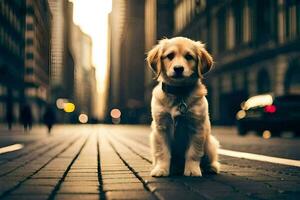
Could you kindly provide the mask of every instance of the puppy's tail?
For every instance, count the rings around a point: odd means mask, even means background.
[[[205,172],[212,173],[216,173],[216,174],[220,172],[220,164],[218,161],[218,150],[220,145],[219,142],[214,136],[210,135],[209,135],[205,143],[204,150],[204,155],[201,161],[201,167]]]

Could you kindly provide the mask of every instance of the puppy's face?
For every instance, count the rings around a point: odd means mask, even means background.
[[[192,82],[199,78],[211,68],[213,62],[212,58],[209,53],[205,50],[204,45],[200,42],[193,41],[187,38],[180,37],[176,37],[171,39],[164,39],[159,42],[148,54],[147,59],[148,66],[155,72],[157,80],[172,84],[180,84]]]
[[[191,78],[191,77],[196,75],[197,73],[196,67],[197,61],[197,56],[192,43],[179,40],[173,40],[175,41],[170,41],[164,46],[161,59],[162,61],[162,71],[166,76],[167,78],[175,81],[179,81],[183,79]]]

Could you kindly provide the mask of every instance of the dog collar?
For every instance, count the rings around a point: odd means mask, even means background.
[[[170,85],[163,83],[162,84],[162,89],[165,93],[174,95],[179,96],[186,96],[188,95],[194,90],[195,86],[196,85],[192,85],[178,86]]]
[[[195,85],[176,86],[174,86],[163,83],[162,84],[162,89],[165,93],[175,95],[182,99],[180,100],[178,106],[178,111],[182,114],[186,114],[188,110],[188,107],[184,100],[184,97],[187,96],[194,90],[195,86]]]

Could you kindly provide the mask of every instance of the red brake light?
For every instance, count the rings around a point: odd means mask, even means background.
[[[277,110],[275,105],[268,105],[264,107],[264,111],[267,113],[275,113],[276,111]]]

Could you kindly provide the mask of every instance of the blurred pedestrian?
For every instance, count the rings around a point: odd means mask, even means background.
[[[13,115],[12,111],[8,111],[6,114],[6,120],[8,125],[8,129],[11,130],[12,128],[13,119]]]
[[[20,120],[23,125],[25,131],[31,130],[32,126],[32,120],[33,122],[31,108],[29,104],[24,104],[21,109],[20,116]]]
[[[44,122],[48,128],[48,133],[50,133],[53,125],[54,125],[55,121],[56,121],[55,112],[51,105],[47,105],[43,118],[44,120]]]

